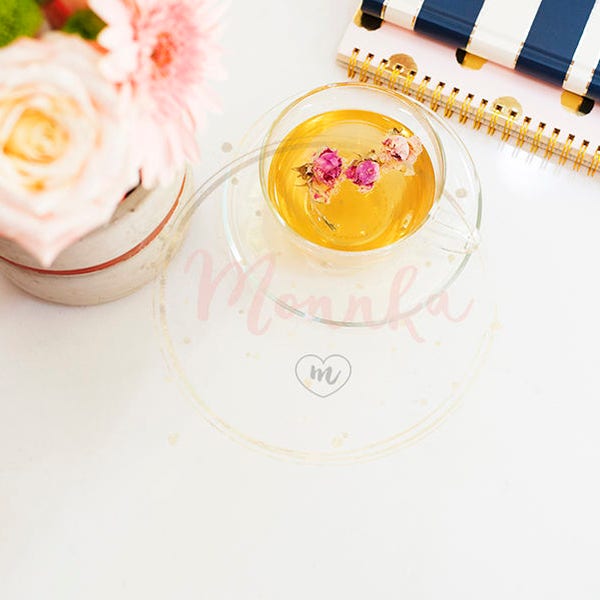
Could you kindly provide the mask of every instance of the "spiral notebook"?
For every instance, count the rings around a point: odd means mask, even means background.
[[[345,33],[338,50],[338,61],[347,68],[349,77],[398,90],[412,97],[448,119],[483,132],[531,153],[593,176],[600,170],[600,102],[594,102],[552,84],[473,55],[461,48],[384,20],[359,10]]]
[[[560,0],[363,0],[361,7],[364,13],[435,39],[506,67],[559,86],[570,92],[600,101],[600,4],[592,0],[577,0],[571,3]]]

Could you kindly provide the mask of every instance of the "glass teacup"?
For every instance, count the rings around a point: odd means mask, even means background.
[[[337,83],[318,88],[271,110],[260,119],[243,140],[239,150],[239,160],[249,167],[239,171],[229,188],[224,208],[226,231],[234,258],[262,291],[279,305],[300,316],[335,325],[368,326],[396,321],[419,310],[446,291],[464,269],[473,251],[478,247],[481,212],[480,186],[472,161],[463,144],[439,116],[402,94],[365,84]],[[309,216],[326,236],[324,240],[298,231],[282,212],[279,198],[273,196],[270,172],[278,150],[299,152],[299,163],[309,159],[330,143],[336,143],[346,162],[352,164],[353,153],[369,151],[379,140],[375,136],[365,147],[357,135],[298,139],[290,146],[287,136],[302,124],[333,111],[364,111],[400,124],[407,136],[419,136],[428,159],[431,177],[429,205],[423,215],[395,240],[380,245],[368,243],[378,241],[377,233],[362,245],[350,236],[340,241],[337,235],[327,236],[330,223],[334,235],[340,232],[319,203]],[[375,194],[353,195],[357,202],[368,202]],[[297,184],[304,202],[308,193],[300,177]],[[256,149],[259,154],[258,170],[252,160]],[[292,162],[290,166],[298,172],[305,165]],[[341,211],[335,216],[343,221],[347,215]]]
[[[260,178],[263,193],[277,220],[295,244],[325,264],[341,266],[361,265],[400,249],[414,235],[428,223],[431,235],[452,252],[470,253],[477,245],[477,235],[467,227],[460,227],[461,213],[448,219],[440,204],[445,195],[447,163],[443,145],[432,121],[431,113],[409,98],[378,87],[352,83],[339,83],[315,89],[290,103],[277,117],[267,133],[260,158]],[[375,127],[362,125],[356,120],[359,116],[397,127],[394,131],[417,137],[423,145],[423,155],[416,161],[417,173],[411,175],[399,174],[388,183],[385,192],[379,193],[378,186],[384,186],[384,180],[378,181],[361,202],[355,194],[344,202],[344,194],[350,195],[355,187],[344,181],[336,197],[328,204],[313,201],[299,173],[292,173],[294,165],[303,169],[302,157],[317,156],[325,150],[332,150],[351,158],[377,145],[376,130],[373,139],[365,139]],[[410,211],[393,211],[393,206],[403,206],[410,202],[401,183],[417,181],[419,177],[427,179],[420,184]],[[276,188],[274,170],[278,177],[283,163],[290,179],[287,189]],[[331,218],[331,207],[338,202],[338,219]],[[352,220],[352,210],[361,211],[360,221]],[[391,230],[396,237],[381,235],[380,231]],[[456,212],[456,205],[450,202],[445,208]],[[351,234],[345,236],[338,231],[351,229]],[[381,126],[381,142],[386,138]],[[422,162],[428,168],[418,171]],[[338,227],[340,215],[345,223]],[[399,191],[394,199],[395,185]],[[284,154],[290,157],[286,165]],[[348,222],[356,227],[345,227]],[[419,193],[424,186],[426,193]]]

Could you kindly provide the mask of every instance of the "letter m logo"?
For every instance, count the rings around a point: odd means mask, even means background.
[[[337,374],[333,378],[333,371],[331,367],[328,367],[324,369],[314,366],[312,366],[310,370],[310,376],[312,380],[316,380],[322,382],[324,378],[329,385],[335,385],[340,376],[341,372],[337,370]]]

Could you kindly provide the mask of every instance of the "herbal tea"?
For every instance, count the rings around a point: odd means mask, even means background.
[[[269,196],[277,211],[289,226],[305,239],[327,248],[354,251],[377,249],[391,244],[415,231],[428,216],[435,198],[435,176],[431,159],[418,138],[401,123],[378,113],[360,110],[338,110],[315,116],[300,124],[288,134],[275,151],[269,171],[268,184]]]

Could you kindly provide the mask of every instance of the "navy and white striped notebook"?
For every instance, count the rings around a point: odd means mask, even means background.
[[[434,38],[483,58],[558,86],[576,94],[600,100],[600,4],[592,0],[363,0],[362,7],[363,12],[400,26]]]
[[[592,64],[590,36],[594,37],[592,25],[586,26],[573,56],[588,58],[564,69],[565,45],[556,44],[556,51],[550,54],[541,52],[541,45],[531,41],[539,34],[530,33],[542,6],[553,4],[554,0],[421,0],[364,0],[365,8],[384,16],[386,20],[359,11],[349,26],[338,49],[338,61],[347,67],[349,77],[371,82],[404,92],[447,118],[481,131],[528,152],[593,175],[600,173],[600,100],[595,102],[574,92],[594,91],[596,66],[584,77],[582,63]],[[562,1],[573,13],[579,5],[589,7],[590,23],[596,22],[596,8],[585,0]],[[451,16],[440,7],[451,5],[462,11]],[[572,92],[564,90],[559,84],[566,79]],[[496,62],[475,58],[482,55],[493,56]],[[528,23],[517,25],[519,11]],[[569,36],[557,33],[553,36],[563,41]],[[538,77],[530,77],[533,69]],[[392,17],[399,25],[389,22]],[[567,71],[565,78],[558,74]]]

